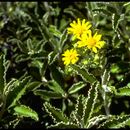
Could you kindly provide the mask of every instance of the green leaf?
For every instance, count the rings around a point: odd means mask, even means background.
[[[50,41],[49,40],[51,36],[51,34],[50,34],[48,29],[46,25],[45,25],[43,21],[40,21],[40,23],[36,25],[38,25],[38,28],[42,35],[46,41]]]
[[[58,99],[62,98],[62,95],[58,93],[51,91],[44,90],[38,89],[39,90],[35,90],[34,93],[35,95],[39,95],[42,99],[49,101],[49,99]]]
[[[36,67],[40,70],[43,66],[43,62],[42,62],[38,60],[34,60],[32,61],[30,66]]]
[[[95,8],[97,9],[92,9],[93,12],[97,12],[102,13],[106,15],[109,15],[110,17],[111,13],[110,11],[105,9],[106,8]]]
[[[49,53],[48,56],[48,64],[51,65],[56,59],[58,55],[58,53],[56,53],[53,51]]]
[[[81,66],[75,65],[71,65],[71,66],[77,74],[81,76],[82,77],[84,81],[91,83],[93,83],[97,80],[96,79],[92,74],[88,73],[89,72],[85,69],[80,67]]]
[[[80,82],[74,84],[69,88],[68,93],[71,94],[72,94],[78,91],[84,87],[85,87],[86,84],[84,82],[80,81]]]
[[[19,105],[21,106],[16,106],[14,109],[15,113],[14,114],[25,117],[29,117],[35,120],[36,121],[38,121],[39,120],[38,115],[36,112],[29,107],[24,105]]]
[[[68,13],[69,14],[73,16],[71,17],[75,17],[73,18],[77,19],[77,16],[83,18],[84,18],[83,14],[78,10],[74,8],[65,8],[64,11],[64,13]]]
[[[38,81],[34,81],[29,83],[28,84],[26,88],[27,92],[29,89],[29,91],[33,91],[40,87],[42,84],[42,83]]]
[[[48,41],[51,46],[56,50],[58,50],[59,47],[58,44],[60,42],[56,41],[56,40],[51,33],[50,33],[48,28],[45,22],[43,21],[45,20],[39,20],[40,23],[39,23],[38,27],[42,35],[46,41]]]
[[[111,73],[113,73],[117,74],[121,72],[121,71],[120,67],[116,64],[112,64],[111,67],[111,71],[110,69]]]
[[[25,44],[21,41],[17,39],[12,40],[15,41],[17,44],[21,52],[22,52],[27,54],[28,52],[26,45],[27,44]]]
[[[87,99],[84,104],[83,116],[82,119],[84,123],[84,125],[86,125],[87,127],[88,122],[92,115],[94,111],[94,107],[97,101],[96,102],[98,95],[98,90],[97,89],[99,85],[98,86],[98,82],[95,87],[95,85],[92,85],[88,92],[88,95]]]
[[[2,94],[4,89],[5,83],[5,75],[4,77],[5,73],[4,75],[5,70],[4,63],[4,57],[1,53],[0,58],[0,91]]]
[[[122,115],[118,115],[116,116],[112,116],[109,118],[107,119],[109,120],[107,120],[100,125],[99,128],[111,128],[109,129],[114,128],[118,128],[116,129],[120,128],[124,128],[127,124],[127,123],[130,119],[130,115],[126,115],[120,116]]]
[[[56,65],[52,64],[53,65],[49,66],[50,71],[51,73],[50,72],[51,79],[55,80],[60,86],[64,87],[64,79],[61,71],[60,68],[59,69]]]
[[[110,76],[110,72],[109,71],[105,69],[103,73],[103,76],[101,77],[102,81],[102,85],[107,85],[108,81],[109,83]]]
[[[34,54],[34,49],[32,48],[34,48],[32,44],[32,41],[29,37],[26,42],[27,44],[28,54]]]
[[[6,77],[6,72],[10,66],[11,63],[10,60],[7,60],[4,62],[5,72],[4,71],[5,75],[4,77]],[[4,58],[5,60],[5,55]],[[6,78],[5,79],[6,81]]]
[[[120,16],[114,13],[112,15],[112,26],[113,30],[115,30],[116,31],[121,21],[124,20],[124,14],[121,14]]]
[[[57,124],[48,126],[47,128],[52,128],[50,129],[55,128],[61,129],[59,128],[64,129],[71,129],[78,128],[78,126],[77,125],[73,123],[71,123],[67,122],[69,123],[59,122]]]
[[[48,24],[48,19],[50,15],[50,12],[46,12],[43,16],[42,18],[46,24],[47,22]]]
[[[65,95],[65,93],[61,86],[54,80],[52,80],[48,82],[47,86],[52,90],[57,93],[59,93],[63,95]]]
[[[52,36],[49,40],[50,44],[57,53],[59,52],[59,47],[60,49],[59,42],[59,41],[53,37]]]
[[[104,106],[102,106],[104,105],[100,103],[104,101],[100,100],[97,100],[97,101],[94,106],[94,111],[93,109],[92,117],[94,117],[100,115],[102,113],[101,110]]]
[[[48,52],[44,51],[40,52],[42,53],[35,53],[32,55],[31,56],[31,60],[39,60],[46,59],[48,55]]]
[[[110,117],[112,116],[110,114],[109,116],[103,115],[98,115],[100,116],[96,116],[89,120],[89,123],[87,127],[88,129],[98,124],[100,124],[98,123],[109,118]]]
[[[17,81],[14,88],[12,88],[14,89],[10,91],[7,96],[7,102],[6,106],[9,108],[15,105],[16,102],[20,99],[23,94],[24,96],[26,89],[28,81],[29,83],[30,76],[27,77],[26,77],[21,81],[17,80]]]
[[[17,79],[12,78],[6,85],[4,88],[4,94],[6,95],[11,91],[13,90],[17,81]]]
[[[44,46],[46,45],[47,41],[41,40],[39,41],[38,42],[35,47],[36,48],[34,48],[37,53],[42,53],[43,51]],[[34,45],[35,45],[35,44],[34,43]]]
[[[60,48],[58,49],[62,49],[62,48],[67,40],[68,36],[67,31],[65,29],[61,36],[59,43],[60,43]]]
[[[126,122],[125,124],[126,126],[130,126],[130,117]]]
[[[44,105],[45,109],[49,114],[51,116],[55,123],[62,121],[66,123],[69,121],[67,116],[59,109],[51,106],[52,105],[47,102],[45,102]]]
[[[117,89],[117,91],[116,95],[119,96],[130,96],[130,86],[125,86],[127,87],[124,87]]]
[[[81,126],[83,123],[81,119],[83,114],[83,109],[84,109],[84,99],[86,98],[83,95],[80,95],[77,100],[77,102],[75,106],[75,111],[74,112],[72,111],[71,115],[72,114],[72,117],[71,116],[73,122],[75,122],[78,126]],[[72,114],[73,113],[73,114]]]
[[[17,63],[26,61],[30,59],[31,58],[27,56],[29,55],[21,54],[17,56],[15,60],[16,62]]]
[[[56,26],[52,25],[50,25],[49,30],[53,35],[59,38],[61,37],[61,32],[58,30],[57,30]]]

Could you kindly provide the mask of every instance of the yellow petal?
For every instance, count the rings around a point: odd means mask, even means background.
[[[80,25],[81,27],[81,23],[79,17],[78,19],[78,25]]]
[[[99,41],[98,43],[102,48],[104,46],[105,42],[106,41]]]
[[[102,35],[97,35],[94,37],[96,41],[100,41]]]
[[[97,49],[98,48],[94,47],[91,49],[96,53],[97,53]]]

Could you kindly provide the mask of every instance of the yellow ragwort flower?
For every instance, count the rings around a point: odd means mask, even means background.
[[[101,41],[102,34],[101,36],[101,34],[97,34],[97,31],[94,35],[93,37],[92,35],[92,31],[89,31],[87,35],[85,34],[82,35],[80,39],[81,40],[77,42],[79,48],[80,47],[87,46],[87,48],[91,50],[96,53],[97,53],[97,48],[100,49],[104,46],[105,42],[106,41]]]
[[[61,55],[64,56],[62,59],[64,62],[64,63],[66,66],[70,64],[75,64],[78,60],[79,58],[78,57],[79,55],[75,49],[68,50],[68,49],[64,52],[65,53]]]
[[[70,24],[71,27],[68,28],[68,34],[73,34],[75,38],[80,38],[83,33],[87,33],[92,25],[91,26],[90,22],[86,22],[86,21],[84,18],[81,22],[80,20],[78,17],[77,22],[76,24],[76,21],[74,21],[71,23]]]

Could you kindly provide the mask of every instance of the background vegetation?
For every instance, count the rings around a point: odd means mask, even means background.
[[[130,127],[130,46],[130,2],[64,2],[66,3],[58,2],[0,2],[0,128],[48,128],[52,127],[57,128],[113,128]],[[85,19],[91,22],[94,28],[103,35],[103,39],[107,42],[104,48],[100,53],[100,56],[96,64],[92,63],[86,66],[82,66],[77,65],[66,68],[63,63],[61,54],[68,48],[71,46],[71,36],[67,34],[67,28],[72,21],[78,19],[76,18]],[[86,58],[91,58],[91,56]]]

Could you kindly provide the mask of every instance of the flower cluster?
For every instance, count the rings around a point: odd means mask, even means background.
[[[71,23],[70,24],[71,27],[68,28],[68,34],[72,34],[73,36],[73,40],[77,39],[76,46],[77,48],[81,48],[88,49],[93,52],[96,53],[97,53],[99,48],[100,50],[104,45],[105,43],[106,42],[101,40],[102,35],[97,33],[97,31],[94,35],[92,31],[90,28],[92,27],[91,23],[87,21],[84,19],[81,21],[78,17],[77,21],[78,22],[74,21]],[[78,55],[76,48],[74,49],[68,50],[68,49],[64,52],[65,53],[61,55],[64,56],[62,59],[63,60],[65,65],[74,64],[78,61],[79,57],[79,53]]]

